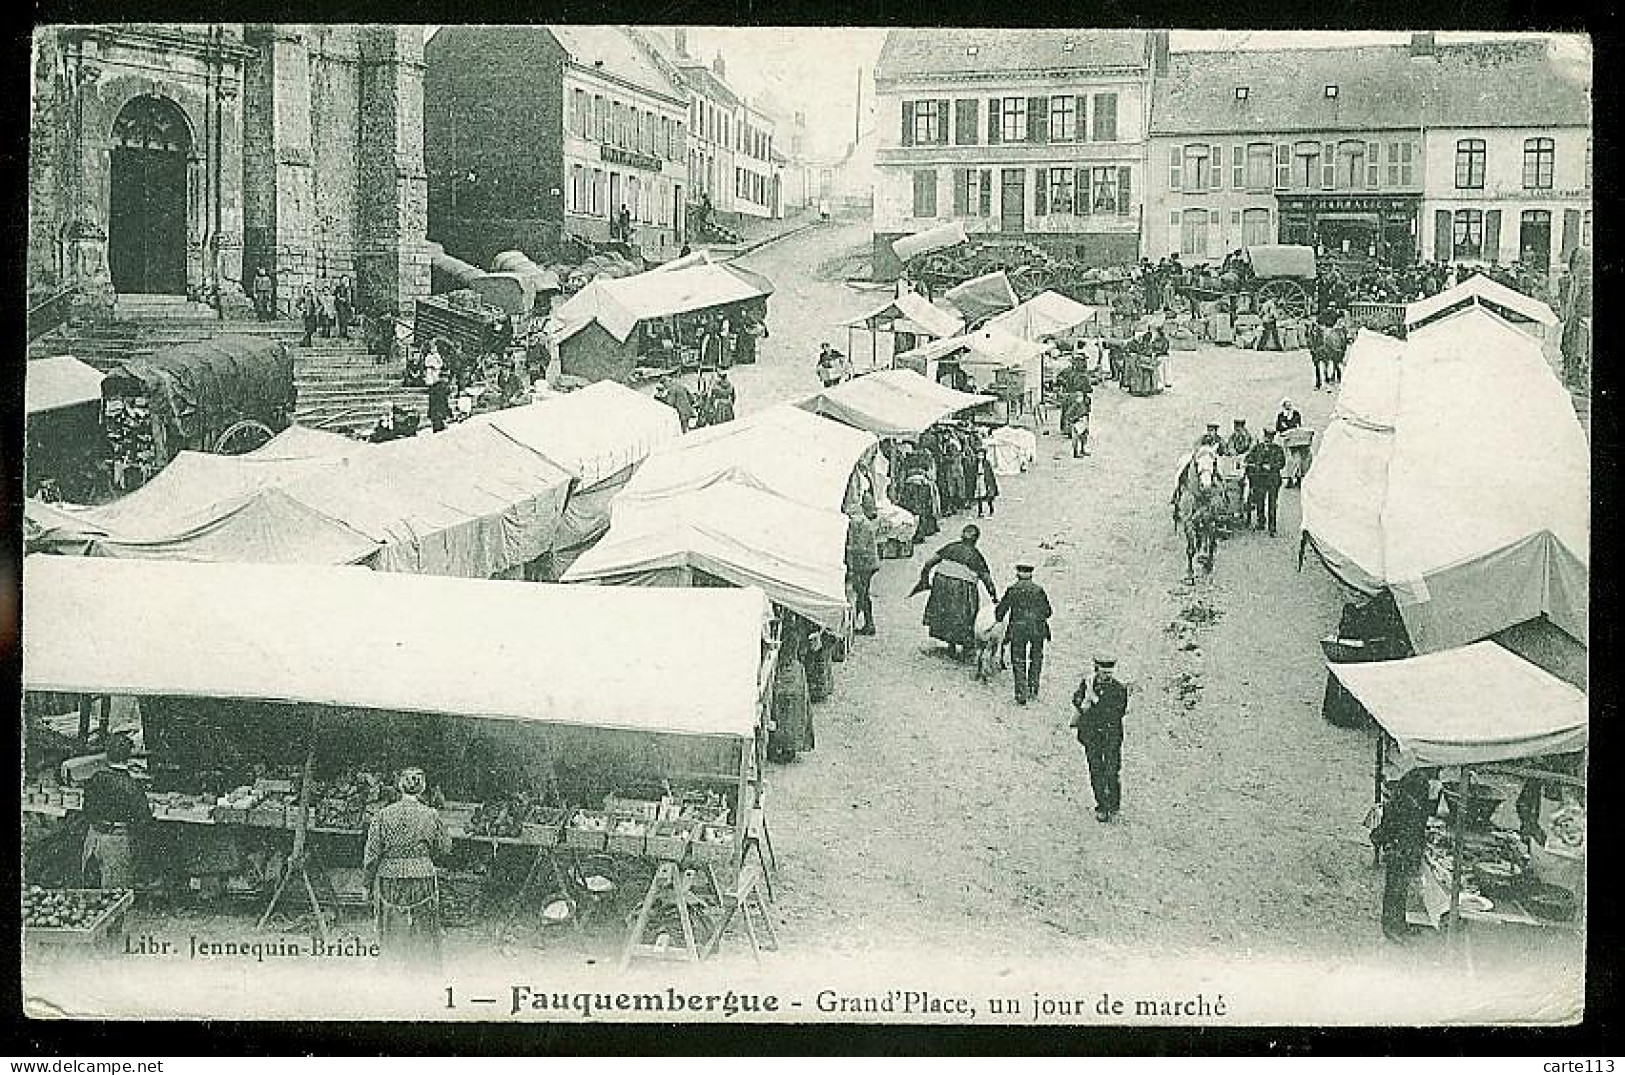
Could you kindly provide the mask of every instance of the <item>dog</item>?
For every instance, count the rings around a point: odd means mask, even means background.
[[[981,683],[988,683],[1000,672],[1008,667],[1007,652],[1006,623],[995,618],[993,605],[985,603],[978,613],[976,627],[977,651],[975,681]]]

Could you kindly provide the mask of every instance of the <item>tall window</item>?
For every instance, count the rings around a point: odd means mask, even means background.
[[[1287,189],[1291,187],[1292,173],[1292,147],[1286,144],[1281,144],[1277,148],[1275,187],[1279,189]]]
[[[939,144],[946,144],[948,120],[946,102],[934,100],[911,101],[913,116],[912,133],[913,143],[926,145]]]
[[[1552,253],[1552,213],[1547,210],[1526,210],[1521,214],[1520,225],[1519,260],[1545,271],[1549,267]]]
[[[924,217],[935,217],[937,213],[937,175],[935,170],[918,170],[913,173],[913,216],[917,218]]]
[[[1093,112],[1093,125],[1092,140],[1097,141],[1114,141],[1118,138],[1117,125],[1118,95],[1113,93],[1094,94],[1092,106]]]
[[[1268,191],[1271,187],[1273,178],[1274,148],[1270,143],[1253,143],[1246,146],[1246,169],[1245,188],[1251,191]]]
[[[572,174],[571,190],[572,200],[571,209],[576,212],[583,212],[587,206],[587,198],[584,174],[584,167],[580,165],[572,165]]]
[[[1459,189],[1480,189],[1484,188],[1486,160],[1486,142],[1481,139],[1461,139],[1456,142],[1455,175],[1455,187]]]
[[[1589,188],[1592,184],[1593,145],[1591,136],[1587,136],[1585,144],[1584,171],[1584,179],[1586,187]]]
[[[1379,165],[1380,143],[1371,142],[1366,144],[1366,155],[1367,169],[1366,186],[1371,189],[1376,189],[1379,184]]]
[[[614,144],[618,146],[624,146],[624,109],[622,103],[614,102],[612,108],[612,139]]]
[[[1482,256],[1483,240],[1484,214],[1481,210],[1464,209],[1455,211],[1453,220],[1452,255],[1455,259],[1475,259]]]
[[[1336,184],[1340,189],[1361,189],[1365,183],[1365,175],[1366,147],[1364,141],[1356,142],[1344,141],[1337,146],[1337,167]]]
[[[1119,189],[1118,169],[1114,167],[1100,167],[1091,169],[1091,211],[1096,214],[1127,212],[1127,207]]]
[[[1049,168],[1049,213],[1054,214],[1071,214],[1075,211],[1074,194],[1074,174],[1072,168]]]
[[[1538,137],[1527,139],[1524,144],[1523,177],[1523,188],[1528,189],[1551,189],[1553,185],[1553,170],[1555,151],[1554,141],[1549,138]]]
[[[1049,135],[1050,141],[1074,141],[1077,137],[1077,123],[1076,106],[1077,98],[1069,95],[1058,95],[1050,98]]]
[[[590,203],[588,209],[591,215],[598,216],[604,214],[604,172],[599,169],[594,169],[591,176],[590,195]]]
[[[1206,258],[1208,250],[1209,213],[1204,209],[1187,209],[1182,213],[1181,224],[1180,253],[1184,258]]]
[[[1581,239],[1581,244],[1589,248],[1592,240],[1592,211],[1588,209],[1584,211],[1582,224]]]
[[[1294,187],[1302,189],[1317,189],[1320,184],[1320,170],[1321,148],[1320,143],[1300,142],[1294,146],[1295,162],[1292,175]]]
[[[1391,187],[1409,187],[1414,185],[1413,168],[1413,156],[1416,145],[1411,142],[1389,142],[1388,147],[1387,170],[1387,185]]]
[[[1001,116],[1001,140],[1005,142],[1018,142],[1025,141],[1027,136],[1027,100],[1023,97],[1008,97],[1002,99]]]
[[[593,95],[593,112],[591,129],[589,137],[601,142],[606,140],[605,133],[608,117],[607,103],[604,97],[600,95]]]
[[[1212,171],[1213,163],[1209,156],[1210,148],[1207,144],[1187,145],[1184,149],[1184,191],[1198,192],[1207,191],[1211,187],[1213,175]]]
[[[587,112],[587,95],[583,89],[575,89],[572,93],[573,121],[572,128],[577,134],[583,137],[587,137],[590,118]]]
[[[1273,242],[1270,224],[1270,211],[1266,208],[1253,208],[1242,211],[1242,220],[1241,242],[1243,246],[1266,245]]]

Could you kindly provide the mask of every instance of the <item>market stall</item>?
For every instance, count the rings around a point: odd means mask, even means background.
[[[949,417],[993,404],[992,396],[961,392],[928,379],[912,369],[895,369],[876,372],[832,386],[797,403],[798,407],[881,437],[914,438],[937,422]]]
[[[691,431],[651,453],[620,494],[615,504],[673,496],[726,480],[735,480],[805,505],[828,511],[856,511],[866,495],[873,495],[872,461],[878,449],[877,437],[785,404],[749,414],[727,424]]]
[[[1016,336],[997,328],[985,327],[974,332],[932,342],[896,357],[896,366],[912,370],[934,383],[947,383],[963,391],[976,391],[995,396],[1001,402],[994,414],[1006,423],[1036,410],[1042,388],[1043,360],[1048,345]]]
[[[105,506],[64,513],[97,537],[90,552],[153,559],[306,562],[350,562],[357,534],[373,546],[363,561],[379,570],[483,578],[518,570],[553,548],[574,480],[570,473],[487,425],[459,425],[441,434],[374,445],[350,442],[346,449],[319,439],[277,444],[269,454],[226,457],[184,452],[143,488]],[[64,530],[64,543],[76,543],[81,536]]]
[[[697,578],[760,588],[775,604],[795,612],[840,638],[847,636],[851,611],[845,588],[844,552],[849,517],[838,512],[810,507],[734,480],[726,480],[662,499],[617,501],[609,531],[597,545],[583,553],[563,575],[564,582],[595,582],[628,585],[694,585]]]
[[[1587,744],[1587,696],[1493,642],[1480,642],[1460,648],[1397,661],[1328,665],[1331,671],[1379,726],[1374,781],[1379,809],[1384,806],[1385,774],[1421,769],[1447,770],[1444,803],[1449,819],[1427,818],[1427,843],[1411,906],[1426,926],[1481,922],[1542,926],[1577,924],[1584,922],[1584,751]]]
[[[700,353],[709,317],[764,317],[772,286],[762,277],[731,265],[697,264],[683,269],[645,272],[626,277],[596,279],[553,311],[550,330],[563,374],[590,382],[608,379],[629,383],[638,367],[673,370],[699,368],[705,359]]]
[[[762,698],[772,656],[764,644],[765,603],[760,591],[566,587],[438,578],[404,578],[356,569],[212,564],[139,564],[83,558],[29,557],[23,573],[29,617],[22,644],[26,691],[137,698],[157,826],[175,838],[225,842],[226,871],[241,880],[264,835],[280,850],[281,869],[254,873],[263,882],[276,879],[270,913],[292,876],[325,931],[324,895],[347,891],[367,821],[383,804],[388,774],[408,764],[426,769],[457,843],[530,854],[518,897],[538,907],[590,898],[569,880],[581,877],[583,857],[613,860],[591,876],[649,877],[636,928],[626,937],[623,959],[645,942],[657,891],[685,900],[682,951],[696,957],[705,939],[688,915],[714,914],[699,892],[679,892],[685,870],[709,877],[740,867],[754,833],[764,836],[759,761]],[[41,774],[25,792],[25,811],[58,816],[73,812],[75,796]],[[131,631],[134,620],[163,629]]]
[[[1472,306],[1481,306],[1506,323],[1514,324],[1537,340],[1544,340],[1547,331],[1558,323],[1558,318],[1549,305],[1495,281],[1485,274],[1478,273],[1457,285],[1404,307],[1403,324],[1407,337],[1446,318],[1451,314]]]
[[[878,308],[842,323],[848,330],[848,352],[855,355],[858,350],[853,337],[856,330],[862,327],[871,338],[869,371],[890,368],[895,354],[911,350],[924,339],[938,339],[958,335],[965,327],[964,319],[952,312],[936,306],[923,296],[907,290],[900,290],[896,297]],[[882,361],[879,337],[883,334],[891,336],[891,343],[885,349],[886,359]]]
[[[1360,593],[1392,592],[1416,653],[1427,653],[1482,639],[1506,628],[1542,617],[1581,645],[1586,641],[1589,564],[1589,448],[1568,396],[1535,341],[1483,307],[1468,307],[1411,335],[1402,344],[1382,343],[1370,332],[1358,335],[1333,426],[1303,484],[1304,542],[1342,583]]]
[[[575,555],[595,541],[609,525],[611,500],[626,486],[636,468],[655,450],[676,440],[682,432],[675,410],[614,381],[603,381],[526,406],[510,408],[471,418],[468,423],[484,423],[572,475],[577,482],[567,502],[543,577],[556,579]]]
[[[28,360],[25,376],[26,435],[25,458],[25,490],[30,496],[39,493],[72,500],[88,499],[102,492],[105,480],[100,471],[108,453],[101,423],[102,373],[76,358],[61,356]]]
[[[947,290],[942,296],[964,317],[967,324],[975,326],[994,315],[1011,310],[1019,304],[1019,299],[1006,273],[998,270],[975,277]]]
[[[1055,341],[1097,328],[1101,319],[1109,322],[1111,314],[1110,307],[1085,305],[1054,291],[1044,291],[1006,312],[995,316],[985,325],[1031,341]],[[1092,335],[1104,336],[1103,330],[1096,330]]]

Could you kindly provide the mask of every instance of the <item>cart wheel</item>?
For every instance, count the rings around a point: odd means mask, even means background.
[[[232,424],[217,440],[213,450],[215,454],[228,455],[242,455],[263,445],[273,437],[272,430],[265,424],[255,419],[245,419]]]
[[[1256,297],[1260,303],[1266,298],[1273,299],[1282,313],[1293,318],[1307,317],[1312,311],[1312,300],[1309,291],[1296,280],[1282,278],[1269,280],[1259,287]]]

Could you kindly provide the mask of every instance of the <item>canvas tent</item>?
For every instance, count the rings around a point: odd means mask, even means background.
[[[985,327],[972,333],[931,342],[897,357],[897,366],[914,370],[934,382],[938,380],[938,370],[943,362],[953,362],[968,376],[973,386],[980,391],[991,389],[1001,381],[1000,370],[1019,371],[1023,394],[1030,397],[1039,394],[1042,384],[1042,360],[1048,345],[1019,337],[996,327]]]
[[[1492,310],[1497,307],[1529,320],[1544,328],[1559,323],[1556,315],[1547,304],[1503,285],[1480,273],[1440,293],[1407,305],[1404,318],[1407,335],[1451,312],[1470,305],[1483,305]]]
[[[1418,766],[1448,766],[1482,764],[1578,751],[1587,746],[1588,716],[1586,695],[1491,641],[1479,643],[1404,660],[1328,665],[1330,671],[1398,744],[1402,758]]]
[[[902,331],[939,338],[952,336],[962,331],[965,322],[957,314],[934,305],[923,296],[913,292],[904,291],[880,307],[846,321],[843,325],[853,327],[866,327],[873,331]]]
[[[25,377],[25,413],[30,417],[47,412],[89,404],[100,404],[103,373],[70,355],[28,360]]]
[[[1542,615],[1574,639],[1585,642],[1589,571],[1589,461],[1586,441],[1567,393],[1552,374],[1536,341],[1481,307],[1469,307],[1408,340],[1391,360],[1392,346],[1371,345],[1348,366],[1350,405],[1342,407],[1304,484],[1304,536],[1336,577],[1357,591],[1391,590],[1416,652],[1426,653],[1474,641]],[[1393,381],[1391,412],[1383,414],[1388,378]]]
[[[726,423],[693,431],[658,449],[642,464],[620,495],[626,501],[667,497],[733,479],[815,508],[837,512],[855,504],[867,485],[863,474],[879,445],[875,436],[808,413],[786,403]]]
[[[593,540],[609,525],[610,502],[628,482],[636,467],[653,451],[677,439],[682,430],[674,409],[613,381],[600,381],[578,390],[521,407],[510,408],[471,418],[468,423],[484,423],[574,476],[578,482],[569,499],[552,550],[556,557],[564,557]]]
[[[1109,308],[1082,304],[1054,291],[1043,291],[1012,309],[991,319],[987,327],[994,328],[1031,341],[1052,340],[1066,335],[1094,321],[1100,313],[1110,313]]]
[[[935,383],[910,369],[893,369],[861,376],[826,389],[798,403],[802,409],[884,437],[912,437],[951,415],[992,402],[991,397],[960,392]]]
[[[756,589],[609,589],[389,575],[354,568],[190,563],[126,563],[114,560],[36,556],[25,560],[23,584],[28,614],[22,644],[24,689],[89,694],[245,699],[686,735],[751,738],[756,734],[765,600]],[[160,630],[131,630],[139,623],[162,624]]]
[[[582,554],[563,576],[563,581],[655,585],[686,584],[695,569],[737,585],[758,587],[773,601],[838,634],[844,634],[848,619],[844,559],[848,517],[838,512],[809,507],[739,482],[728,480],[662,499],[623,501],[615,505],[611,529],[599,543]]]
[[[921,232],[892,240],[892,248],[899,261],[905,263],[917,256],[953,247],[968,242],[968,235],[962,223],[956,221]]]
[[[279,559],[296,558],[297,549],[331,549],[333,523],[367,537],[376,547],[369,563],[381,570],[482,578],[514,570],[551,549],[573,480],[569,473],[489,427],[459,426],[440,434],[377,445],[355,444],[345,453],[227,457],[187,451],[139,490],[105,506],[72,513],[86,528],[102,532],[126,554],[151,558],[252,560],[269,547],[259,532],[271,517],[288,530],[277,546]],[[261,497],[273,488],[286,497]]]
[[[1002,270],[989,273],[970,279],[946,291],[943,296],[962,314],[968,323],[974,324],[991,315],[1010,310],[1018,305],[1018,298],[1006,274]]]

